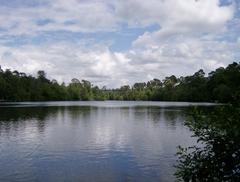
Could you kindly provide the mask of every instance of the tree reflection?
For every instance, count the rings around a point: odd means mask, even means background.
[[[34,122],[37,126],[39,132],[44,132],[46,121],[48,121],[47,117],[53,117],[54,119],[61,108],[55,107],[7,107],[9,108],[5,107],[4,108],[0,108],[0,132],[2,131],[9,132],[9,130],[14,129],[12,130],[17,130],[20,128],[25,128],[28,123],[30,122]]]

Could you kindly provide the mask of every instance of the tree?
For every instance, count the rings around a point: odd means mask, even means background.
[[[42,70],[40,70],[37,72],[38,78],[40,81],[49,83],[50,82],[46,77],[46,73]]]
[[[188,181],[240,181],[240,113],[240,109],[239,105],[237,106],[229,106],[221,107],[209,114],[200,109],[196,109],[193,113],[192,118],[185,123],[194,133],[194,137],[198,137],[198,141],[202,145],[185,148],[179,147],[178,154],[179,160],[178,160],[176,176],[179,180]]]
[[[205,101],[210,102],[231,102],[235,100],[235,95],[237,95],[240,89],[240,64],[235,62],[230,64],[225,68],[219,68],[214,71],[210,72],[206,78],[204,71],[201,69],[192,75],[178,78],[173,75],[167,77],[162,81],[156,78],[147,82],[139,82],[132,85],[134,86],[124,85],[119,88],[113,89],[107,89],[106,87],[100,88],[92,85],[90,81],[73,78],[70,84],[58,84],[56,80],[49,81],[46,74],[43,70],[38,71],[36,78],[23,72],[13,71],[6,69],[5,71],[0,68],[0,99],[11,101],[30,101],[53,100],[101,100],[105,99],[118,100],[143,100],[166,101],[194,101],[201,102]]]

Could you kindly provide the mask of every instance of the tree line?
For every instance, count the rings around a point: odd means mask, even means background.
[[[178,181],[183,181],[187,182],[194,181],[227,181],[231,182],[240,181],[240,106],[239,77],[239,64],[231,64],[223,71],[222,69],[222,74],[214,78],[210,83],[211,89],[214,88],[214,83],[223,82],[216,88],[220,88],[220,90],[217,89],[213,94],[221,93],[225,101],[229,104],[219,105],[210,109],[208,108],[198,107],[190,108],[189,112],[187,112],[188,116],[184,123],[193,133],[192,137],[197,138],[197,144],[187,147],[179,146],[177,153],[178,159],[176,165],[175,164],[176,170],[175,175]],[[222,85],[228,80],[232,80],[226,84]],[[218,94],[214,96],[217,98]],[[235,69],[237,65],[238,69]]]
[[[0,66],[0,101],[53,101],[76,100],[135,100],[168,101],[183,101],[206,102],[225,102],[223,103],[234,101],[236,96],[240,95],[240,63],[233,62],[225,68],[221,67],[209,73],[207,76],[202,69],[190,76],[186,76],[176,77],[174,74],[162,80],[156,78],[147,82],[142,82],[136,83],[131,86],[129,85],[125,85],[115,89],[107,89],[106,87],[100,88],[94,85],[90,82],[86,80],[80,80],[75,78],[67,85],[64,83],[59,84],[56,80],[49,80],[46,76],[46,72],[39,70],[36,77],[17,71],[11,71],[10,69],[2,70]]]

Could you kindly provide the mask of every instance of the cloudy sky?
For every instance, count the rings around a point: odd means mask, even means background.
[[[55,78],[59,81],[69,82],[71,78],[86,79],[100,86],[115,87],[120,85],[149,80],[153,78],[163,78],[172,74],[179,76],[191,74],[202,68],[207,72],[221,66],[225,66],[234,61],[239,61],[240,57],[240,0],[112,0],[0,0],[0,65],[5,69],[17,70],[35,75],[38,70],[45,70],[49,78]]]

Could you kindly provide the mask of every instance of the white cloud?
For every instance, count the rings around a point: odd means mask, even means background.
[[[32,74],[42,69],[46,71],[51,78],[55,78],[61,81],[69,82],[73,77],[90,80],[95,84],[103,86],[114,87],[126,84],[142,81],[146,81],[152,78],[163,78],[172,74],[181,75],[191,74],[201,68],[210,71],[220,66],[224,66],[232,62],[238,57],[237,53],[240,47],[239,41],[223,41],[229,30],[226,24],[230,21],[238,28],[237,18],[233,19],[235,9],[234,4],[224,6],[220,6],[219,0],[150,0],[146,1],[138,0],[87,0],[45,0],[38,5],[32,4],[24,4],[18,3],[18,7],[8,4],[0,6],[0,64],[5,68],[17,69],[17,70]],[[34,34],[44,31],[57,31],[62,30],[76,32],[121,31],[121,24],[127,24],[131,27],[145,27],[156,24],[161,28],[154,32],[146,32],[135,40],[129,50],[124,52],[115,52],[110,50],[109,45],[91,42],[84,38],[74,41],[70,40],[47,42],[32,45],[28,44],[17,46],[6,46],[5,42],[8,36],[18,36],[24,34],[28,36]]]
[[[33,7],[26,6],[14,7],[4,6],[0,6],[0,16],[1,28],[7,30],[6,34],[13,35],[30,34],[37,33],[40,31],[54,31],[63,30],[77,32],[83,32],[108,31],[112,31],[117,28],[117,23],[116,19],[112,14],[107,4],[103,3],[100,1],[89,1],[67,0],[69,1],[61,0],[52,0],[44,5]]]
[[[232,18],[234,10],[233,5],[223,6],[219,6],[219,0],[184,0],[186,1],[178,0],[151,0],[147,1],[137,0],[124,0],[120,1],[114,0],[92,0],[88,1],[82,0],[47,0],[39,4],[34,1],[37,6],[30,6],[27,4],[19,5],[16,7],[8,3],[7,6],[0,6],[0,20],[2,29],[6,29],[8,34],[14,35],[36,33],[40,31],[47,31],[64,30],[76,32],[114,31],[119,27],[121,23],[126,23],[132,26],[148,26],[152,24],[157,24],[161,26],[161,31],[157,34],[167,34],[180,31],[182,32],[197,31],[205,32],[219,30],[226,22]]]
[[[222,27],[226,22],[232,18],[234,10],[234,5],[220,6],[219,0],[180,0],[151,0],[147,1],[135,0],[127,0],[122,1],[118,1],[116,8],[117,15],[128,21],[131,25],[136,26],[140,25],[144,26],[155,23],[161,25],[161,34],[167,34],[178,31],[184,32],[189,31],[215,31]]]
[[[31,73],[31,74],[35,73],[39,70],[45,70],[50,78],[55,78],[60,81],[64,81],[69,82],[72,78],[85,79],[89,80],[96,84],[100,85],[117,86],[121,85],[121,79],[128,78],[128,74],[131,73],[132,66],[128,64],[129,60],[125,57],[124,53],[110,52],[109,48],[104,45],[96,45],[88,46],[84,44],[63,42],[59,43],[54,43],[42,45],[26,45],[19,47],[12,47],[0,46],[0,65],[2,65],[4,69],[9,68],[13,70],[18,70],[22,72]],[[127,80],[123,80],[124,82]]]
[[[45,70],[50,78],[55,78],[60,81],[68,82],[73,78],[86,79],[100,86],[106,85],[109,87],[116,87],[125,84],[133,84],[134,82],[147,81],[151,78],[163,78],[172,74],[178,75],[176,76],[191,74],[201,68],[210,71],[220,66],[224,66],[234,61],[234,54],[240,47],[240,45],[232,43],[208,41],[202,41],[195,38],[183,39],[169,43],[164,42],[157,47],[148,48],[146,50],[134,48],[124,53],[110,51],[109,47],[103,44],[94,44],[90,46],[86,44],[63,42],[40,45],[26,45],[19,47],[12,47],[0,46],[0,64],[4,69],[7,68],[33,74],[40,70]]]

